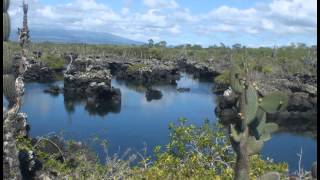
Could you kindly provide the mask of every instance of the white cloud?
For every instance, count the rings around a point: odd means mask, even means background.
[[[245,27],[245,31],[250,34],[255,34],[259,33],[259,30],[255,28],[251,27],[247,27],[246,29]]]
[[[54,19],[56,19],[58,16],[54,11],[52,7],[48,6],[46,6],[42,9],[37,9],[37,13],[45,18]]]
[[[149,9],[147,13],[143,14],[141,14],[137,15],[137,18],[146,23],[150,25],[159,26],[165,26],[167,25],[166,16],[161,14],[159,10],[155,9]]]
[[[58,28],[80,29],[92,31],[102,31],[141,41],[146,41],[151,38],[155,40],[162,40],[178,38],[177,34],[182,34],[195,37],[200,36],[211,38],[209,35],[220,33],[230,34],[234,37],[246,35],[253,35],[257,36],[262,33],[268,33],[275,36],[280,35],[284,37],[293,35],[312,36],[316,37],[317,23],[317,17],[316,0],[274,0],[267,4],[245,8],[238,8],[224,5],[219,7],[213,8],[210,12],[195,13],[187,9],[193,7],[183,7],[174,0],[143,0],[142,2],[145,8],[139,9],[133,9],[133,0],[123,0],[123,7],[116,11],[108,6],[106,3],[101,3],[96,0],[69,0],[63,4],[51,5],[45,5],[41,0],[29,0],[29,19],[30,27],[45,27],[50,26]],[[14,29],[15,28],[22,25],[22,17],[21,2],[17,1],[12,1],[9,11]],[[188,38],[182,41],[190,41]]]
[[[175,25],[171,28],[169,28],[169,32],[171,32],[173,34],[177,34],[181,33],[180,26],[179,25]]]
[[[257,33],[267,32],[275,34],[283,34],[287,33],[300,34],[316,33],[316,27],[317,13],[316,7],[317,3],[316,0],[273,0],[271,3],[259,9],[258,7],[253,7],[245,9],[241,9],[227,6],[222,6],[213,10],[207,14],[203,14],[201,17],[203,21],[208,23],[216,27],[207,28],[207,30],[224,32],[232,32],[236,29],[238,33],[259,34]]]
[[[179,7],[178,3],[174,0],[169,0],[171,1],[165,0],[143,0],[144,5],[146,5],[148,7],[153,9],[158,8],[158,9],[161,8],[170,8],[174,9]]]
[[[267,30],[274,30],[274,23],[270,20],[266,19],[262,19],[261,21],[262,25],[263,28]]]
[[[122,8],[121,13],[124,15],[126,15],[130,12],[129,8]]]

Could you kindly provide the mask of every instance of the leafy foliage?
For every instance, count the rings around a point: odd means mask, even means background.
[[[144,64],[132,64],[134,65],[130,65],[127,70],[129,72],[134,72],[142,70],[141,69],[146,67],[146,65]]]
[[[41,57],[40,61],[41,61],[47,64],[48,66],[49,67],[55,69],[59,69],[63,68],[65,64],[64,59],[56,55],[51,54],[47,54],[42,57]]]
[[[207,120],[200,126],[188,125],[186,118],[180,118],[178,124],[169,124],[170,134],[170,142],[164,146],[156,146],[153,151],[155,158],[147,157],[138,153],[126,154],[120,158],[117,154],[111,157],[108,156],[105,164],[100,164],[97,159],[88,159],[88,152],[82,149],[76,148],[76,142],[72,141],[67,142],[66,149],[71,152],[64,162],[58,160],[56,154],[49,154],[44,152],[39,148],[35,149],[30,139],[23,137],[17,137],[17,146],[19,150],[33,150],[43,164],[43,170],[57,173],[59,178],[84,179],[223,179],[230,180],[234,178],[233,166],[235,165],[236,157],[234,151],[232,150],[230,142],[222,125],[218,124],[214,126]],[[250,156],[250,179],[255,179],[265,173],[271,171],[278,171],[283,177],[288,169],[287,164],[283,163],[278,164],[268,160],[263,160],[259,155]],[[138,160],[139,164],[132,164],[134,160]],[[105,141],[104,145],[108,145]]]
[[[85,56],[94,55],[102,57],[115,55],[127,58],[137,58],[148,59],[153,58],[166,61],[175,61],[183,57],[201,62],[211,59],[215,61],[227,61],[238,62],[242,60],[245,53],[250,61],[252,67],[259,72],[269,73],[288,74],[303,73],[303,72],[315,74],[316,72],[317,51],[316,46],[309,47],[299,46],[294,47],[288,46],[278,47],[274,54],[275,49],[273,48],[262,47],[258,48],[239,48],[233,49],[224,45],[218,46],[216,45],[205,48],[200,46],[188,44],[180,45],[173,47],[164,47],[165,42],[157,43],[150,41],[151,44],[147,44],[139,46],[117,45],[98,45],[76,44],[56,44],[48,42],[38,43],[33,43],[29,52],[40,51],[44,54],[52,54],[56,56],[63,57],[63,54],[75,53],[81,56]],[[18,42],[10,42],[11,48],[19,50]],[[155,44],[160,44],[156,46]]]
[[[214,82],[220,84],[225,84],[229,85],[230,83],[230,70],[224,70],[221,74],[216,77],[215,76]]]

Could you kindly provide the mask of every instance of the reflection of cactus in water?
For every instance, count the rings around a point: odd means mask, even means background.
[[[265,96],[266,97],[259,97],[257,90],[259,89],[256,84],[249,79],[249,69],[245,61],[243,69],[237,65],[233,65],[230,76],[231,86],[233,90],[239,97],[236,107],[238,110],[239,120],[234,124],[230,124],[230,135],[233,147],[237,154],[237,160],[235,170],[235,179],[244,180],[249,179],[249,156],[255,154],[259,153],[263,146],[263,143],[271,138],[271,133],[275,132],[278,128],[278,125],[274,123],[266,123],[266,113],[274,113],[285,109],[288,103],[288,97],[283,93],[279,92],[275,92]]]
[[[8,7],[9,9],[10,0],[3,0],[3,41],[8,41],[10,33],[10,18],[8,12],[7,14]]]

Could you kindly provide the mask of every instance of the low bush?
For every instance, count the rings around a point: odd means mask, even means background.
[[[56,55],[48,54],[47,54],[40,58],[40,61],[45,63],[49,66],[48,67],[55,69],[59,69],[64,68],[65,63],[64,59]]]
[[[214,82],[218,84],[224,84],[229,85],[230,83],[230,70],[224,70],[221,74],[216,77],[215,76]]]
[[[58,160],[51,154],[45,153],[31,145],[31,140],[24,137],[18,137],[17,146],[19,150],[33,150],[43,165],[43,170],[56,173],[60,178],[79,179],[224,179],[229,180],[233,179],[233,167],[235,164],[235,153],[232,149],[229,139],[222,125],[218,124],[214,126],[206,120],[201,126],[188,125],[186,118],[181,118],[178,124],[169,124],[170,134],[170,142],[164,146],[156,146],[154,149],[154,160],[139,153],[131,153],[126,154],[125,158],[120,158],[116,155],[107,158],[105,164],[98,163],[98,159],[94,160],[88,160],[87,156],[88,152],[82,150],[72,151],[73,156],[66,156],[64,162]],[[250,156],[250,178],[255,179],[265,173],[271,171],[277,171],[284,177],[288,168],[287,164],[283,163],[275,163],[269,160],[264,160],[258,155]],[[69,141],[66,147],[69,148],[76,142]],[[132,163],[138,160],[139,164]]]

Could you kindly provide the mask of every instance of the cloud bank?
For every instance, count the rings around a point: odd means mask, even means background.
[[[234,41],[241,41],[248,38],[248,43],[257,43],[265,38],[269,38],[269,44],[273,41],[286,42],[291,40],[310,41],[315,42],[317,37],[316,33],[317,29],[317,0],[274,0],[264,4],[257,5],[247,8],[239,8],[226,5],[213,8],[210,11],[196,14],[190,11],[191,7],[184,7],[175,0],[142,0],[139,2],[131,0],[124,0],[121,9],[112,9],[110,4],[94,0],[80,0],[58,1],[59,3],[52,5],[47,4],[43,1],[37,0],[29,0],[29,23],[31,28],[48,28],[81,29],[89,31],[106,32],[139,41],[146,41],[151,38],[155,40],[166,40],[172,44],[178,44],[188,42],[194,43],[199,42],[205,45],[214,41],[217,45],[219,40],[233,42],[225,39],[234,38]],[[21,2],[17,1],[12,1],[9,11],[14,29],[22,25],[22,15]],[[140,8],[134,8],[133,3],[139,3]],[[211,41],[206,39],[214,39]]]

